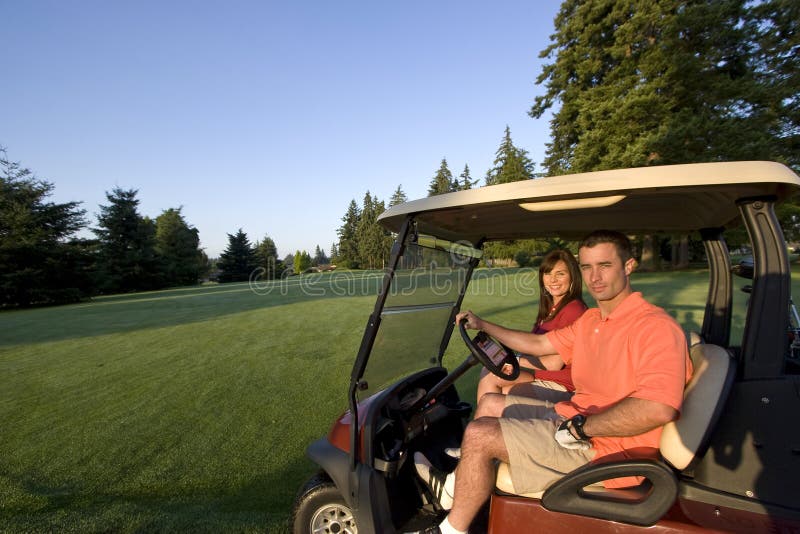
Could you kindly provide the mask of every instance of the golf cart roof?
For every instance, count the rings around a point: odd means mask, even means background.
[[[379,223],[396,233],[405,219],[413,213],[419,232],[454,241],[466,240],[475,244],[482,239],[497,240],[558,236],[567,239],[578,239],[592,229],[609,228],[633,234],[654,233],[685,233],[704,228],[724,227],[737,223],[739,216],[736,201],[743,198],[773,196],[780,200],[800,186],[800,178],[784,165],[775,162],[751,161],[689,164],[602,171],[536,179],[484,187],[419,199],[391,207],[379,217]]]

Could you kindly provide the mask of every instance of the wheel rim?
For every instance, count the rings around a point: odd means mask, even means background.
[[[351,511],[348,507],[338,504],[332,504],[319,508],[311,519],[311,532],[315,534],[357,534],[357,528]]]

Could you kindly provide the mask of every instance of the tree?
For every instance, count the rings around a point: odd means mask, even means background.
[[[459,179],[456,183],[456,190],[468,190],[477,184],[478,180],[472,180],[470,173],[469,167],[465,164],[463,172],[459,175]]]
[[[397,189],[395,191],[390,199],[389,203],[389,207],[407,202],[408,200],[407,196],[402,189],[402,185],[398,185]]]
[[[155,249],[161,260],[162,272],[162,281],[165,286],[190,285],[198,283],[201,272],[204,266],[204,257],[199,246],[199,233],[197,229],[187,224],[181,212],[182,208],[171,208],[164,211],[156,218]]]
[[[79,202],[55,203],[46,201],[55,187],[50,183],[36,179],[31,171],[7,159],[5,150],[0,146],[0,308],[72,302],[87,298],[93,291],[91,272],[92,267],[91,242],[74,238],[74,234],[85,226],[84,211],[79,208]]]
[[[331,261],[346,268],[367,268],[371,269],[382,268],[389,256],[392,242],[390,233],[382,228],[377,222],[378,216],[385,211],[385,203],[367,191],[364,197],[363,207],[359,207],[352,199],[343,220],[344,225],[336,230],[340,238],[337,248],[336,243],[331,249]],[[393,198],[398,199],[405,196],[399,186]]]
[[[264,268],[264,277],[267,279],[275,279],[279,277],[284,268],[284,263],[278,256],[277,248],[274,242],[269,236],[265,236],[263,240],[257,243],[255,247],[255,254],[258,267]]]
[[[486,178],[486,185],[491,185],[507,183],[529,179],[533,179],[534,165],[527,155],[527,151],[516,147],[511,140],[510,128],[506,126],[504,136],[500,146],[496,152],[496,156],[492,168],[487,171]]]
[[[797,59],[800,55],[800,4],[791,0],[772,0],[759,3],[752,7],[754,21],[751,25],[751,34],[755,35],[758,45],[755,74],[760,81],[768,85],[769,107],[776,121],[771,131],[780,158],[775,158],[793,167],[796,172],[800,172],[800,70]],[[800,240],[800,194],[796,193],[777,207],[777,214],[788,242]]]
[[[92,229],[98,239],[98,284],[100,289],[106,293],[138,291],[158,288],[162,286],[161,267],[155,248],[155,224],[151,219],[141,216],[138,212],[137,190],[124,190],[117,188],[106,194],[109,205],[101,205],[98,217],[98,228]]]
[[[770,0],[754,4],[751,9],[752,17],[749,32],[754,35],[758,44],[755,63],[756,67],[755,72],[759,82],[766,84],[770,88],[766,93],[770,99],[768,106],[775,120],[771,133],[776,143],[776,150],[782,155],[782,160],[797,170],[800,166],[800,87],[800,70],[797,59],[800,55],[800,4],[792,0]]]
[[[312,266],[317,266],[327,264],[331,261],[329,259],[326,255],[323,249],[320,248],[319,245],[316,245],[315,252],[314,256],[311,261]]]
[[[755,75],[757,63],[753,51],[758,47],[753,38],[754,12],[747,9],[745,0],[696,1],[672,0],[635,5],[618,0],[600,5],[582,0],[566,0],[561,7],[552,44],[539,55],[556,60],[544,68],[536,83],[547,85],[545,94],[536,98],[530,114],[537,119],[558,100],[562,104],[551,122],[552,142],[548,144],[545,161],[548,174],[675,163],[773,158],[776,154],[772,129],[779,122],[770,108],[770,85]]]
[[[385,210],[384,203],[373,196],[367,191],[364,198],[364,202],[356,231],[356,235],[359,245],[359,262],[362,268],[374,269],[382,268],[388,257],[391,245],[389,235],[377,222],[378,216]]]
[[[776,42],[774,28],[780,28],[786,38],[797,29],[797,16],[783,18],[789,11],[798,12],[794,2],[772,1],[752,6],[744,0],[695,1],[677,0],[633,4],[619,0],[610,0],[599,4],[582,0],[566,0],[561,6],[551,44],[539,56],[553,60],[544,67],[536,82],[546,86],[545,94],[536,98],[530,114],[537,119],[557,102],[561,104],[551,120],[551,137],[544,163],[549,175],[627,167],[710,161],[762,159],[788,160],[786,142],[796,142],[798,129],[792,130],[792,106],[797,104],[797,37],[794,33],[794,45]]]
[[[202,279],[207,279],[212,271],[212,269],[216,269],[216,260],[211,260],[208,256],[203,249],[199,249],[199,264],[200,262],[199,277]]]
[[[448,167],[446,159],[443,157],[439,168],[430,183],[429,187],[428,196],[432,196],[452,192],[456,190],[456,186],[451,172]]]
[[[359,265],[359,255],[358,244],[356,236],[356,230],[360,219],[361,213],[355,200],[351,200],[346,213],[342,219],[343,225],[336,231],[339,237],[338,256],[339,263],[346,268],[357,268]]]
[[[377,216],[375,212],[375,201],[369,191],[366,191],[356,230],[356,236],[359,246],[359,263],[362,268],[373,269],[374,265],[376,244],[374,238],[374,232],[372,232]]]
[[[285,256],[283,260],[283,265],[287,267],[286,268],[282,274],[281,277],[285,277],[285,273],[290,273],[289,268],[293,269],[294,259],[295,255],[290,253]]]
[[[258,268],[258,260],[255,251],[251,245],[247,236],[240,227],[235,235],[228,234],[229,243],[225,251],[221,254],[217,265],[220,270],[219,281],[223,283],[227,282],[248,281],[254,270]]]
[[[516,147],[511,139],[510,128],[506,126],[504,136],[497,151],[493,166],[486,174],[486,185],[494,185],[532,179],[534,166],[528,157],[526,151]],[[510,259],[516,257],[521,250],[533,247],[534,243],[527,243],[522,241],[489,242],[484,248],[485,254],[490,258],[501,258]]]
[[[294,271],[297,275],[302,273],[311,267],[311,258],[308,252],[304,250],[302,252],[298,250],[295,254],[293,261]]]

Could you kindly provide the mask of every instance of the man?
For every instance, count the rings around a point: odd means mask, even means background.
[[[629,277],[635,267],[630,241],[622,233],[600,230],[588,235],[579,246],[579,262],[583,281],[597,304],[569,327],[539,335],[508,329],[481,319],[470,311],[459,313],[456,320],[466,319],[468,328],[484,331],[518,352],[539,356],[557,353],[565,363],[571,363],[576,391],[571,400],[554,404],[542,400],[489,393],[480,400],[474,419],[465,429],[458,468],[444,480],[435,480],[436,472],[421,454],[415,455],[420,476],[433,487],[443,490],[442,506],[448,508],[447,497],[452,496],[452,510],[438,528],[442,533],[464,533],[494,488],[496,460],[508,462],[514,489],[520,493],[542,491],[551,483],[579,466],[600,458],[653,457],[657,455],[661,430],[664,424],[677,418],[681,407],[684,386],[692,374],[685,335],[679,326],[664,310],[646,302],[640,294],[632,291]],[[608,486],[633,485],[637,480],[615,479]]]

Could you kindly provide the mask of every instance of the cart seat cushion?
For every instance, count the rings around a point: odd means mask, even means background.
[[[504,493],[518,495],[525,497],[540,499],[544,492],[544,491],[522,494],[517,493],[514,488],[508,464],[504,462],[500,462],[498,466],[496,481],[496,489]]]
[[[705,448],[711,428],[717,419],[725,400],[724,397],[727,392],[732,369],[732,360],[728,352],[720,346],[700,343],[691,347],[690,354],[693,365],[693,375],[685,390],[680,419],[666,424],[661,435],[660,448],[663,458],[676,469],[682,470],[688,467],[699,453]]]

